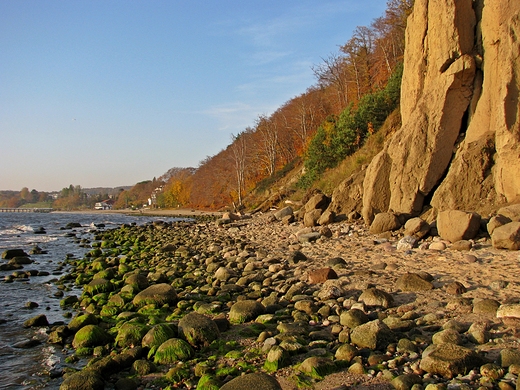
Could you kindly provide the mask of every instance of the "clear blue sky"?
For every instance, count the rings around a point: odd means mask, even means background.
[[[130,185],[159,176],[172,167],[196,166],[207,156],[215,155],[230,143],[231,136],[253,125],[259,115],[270,114],[289,99],[302,93],[316,82],[311,69],[348,40],[356,26],[369,24],[384,13],[387,0],[203,0],[140,1],[126,0],[0,0],[0,190],[19,190],[24,187],[41,191],[59,190],[72,184],[89,187]]]

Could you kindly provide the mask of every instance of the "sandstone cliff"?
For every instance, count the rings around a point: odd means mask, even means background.
[[[369,165],[363,184],[363,217],[369,224],[376,213],[390,210],[402,214],[417,215],[429,204],[440,210],[455,208],[476,211],[520,200],[520,132],[519,111],[520,77],[520,1],[514,0],[416,0],[413,12],[408,21],[401,99],[402,126]]]

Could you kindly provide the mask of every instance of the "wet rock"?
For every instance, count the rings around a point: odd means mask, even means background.
[[[159,364],[173,364],[179,361],[183,361],[188,360],[193,356],[194,352],[193,348],[185,341],[177,338],[173,338],[168,340],[159,346],[154,356],[154,363]]]
[[[18,349],[28,349],[33,348],[39,345],[41,345],[41,341],[40,341],[36,339],[27,339],[29,340],[24,340],[13,344],[12,347]]]
[[[106,344],[110,342],[112,338],[105,330],[100,327],[96,325],[86,325],[79,330],[75,335],[73,340],[72,345],[76,349],[84,347],[90,347],[101,346]]]
[[[28,254],[22,249],[8,249],[3,252],[2,253],[1,258],[4,259],[8,260],[13,258],[16,257],[28,257]]]
[[[83,370],[66,377],[60,386],[59,390],[104,390],[105,386],[103,380],[99,374],[91,370]]]
[[[49,324],[47,317],[43,314],[39,314],[29,319],[24,322],[23,326],[27,328],[30,327],[37,327],[48,326]]]

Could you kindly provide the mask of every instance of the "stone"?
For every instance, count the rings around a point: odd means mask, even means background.
[[[112,337],[103,329],[96,325],[86,325],[77,332],[76,333],[72,342],[72,346],[77,349],[84,347],[90,347],[101,346],[106,344],[112,341]]]
[[[446,245],[444,242],[440,241],[434,241],[429,245],[428,249],[432,250],[441,251],[445,250],[446,249]]]
[[[416,237],[412,236],[406,236],[404,237],[398,241],[397,246],[397,250],[403,251],[407,251],[411,250],[417,246],[418,240]]]
[[[489,219],[489,221],[486,226],[489,235],[491,236],[496,228],[507,224],[513,221],[509,218],[499,214],[495,216],[494,216]]]
[[[215,271],[214,276],[214,278],[221,281],[225,282],[231,278],[236,276],[236,274],[232,269],[225,267],[220,267]]]
[[[368,316],[362,311],[358,309],[350,309],[350,310],[342,312],[340,316],[340,324],[349,328],[352,329],[365,323],[369,322]]]
[[[315,241],[321,237],[321,234],[318,232],[309,232],[311,233],[307,233],[299,235],[298,238],[301,243],[310,243]]]
[[[418,384],[422,384],[422,379],[419,375],[413,374],[403,374],[398,376],[391,381],[391,385],[393,386],[395,390],[411,390],[413,385]]]
[[[325,195],[326,194],[318,193],[310,198],[307,202],[304,207],[307,213],[313,210],[321,210],[322,212],[327,209],[327,208],[330,203],[330,198]]]
[[[150,328],[145,324],[139,322],[129,321],[122,324],[118,331],[115,341],[116,345],[122,348],[130,347],[136,345],[141,345],[143,337],[146,335]]]
[[[482,299],[474,302],[473,307],[473,313],[476,314],[486,314],[490,315],[495,316],[500,304],[498,301],[492,299],[486,298],[487,299]]]
[[[406,273],[399,277],[396,282],[395,287],[402,291],[409,291],[413,292],[422,291],[426,291],[430,290],[434,288],[433,284],[429,281],[426,280],[419,275],[415,273]]]
[[[393,340],[394,336],[392,332],[385,323],[379,320],[374,320],[358,326],[352,330],[350,337],[353,344],[360,348],[368,348],[374,350],[382,350]]]
[[[179,335],[185,339],[191,345],[195,347],[208,347],[212,342],[220,337],[220,332],[218,327],[214,320],[202,314],[192,312],[187,314],[179,321],[178,330]]]
[[[520,365],[520,350],[516,348],[505,348],[500,351],[499,360],[501,367],[509,367],[512,365]]]
[[[512,205],[506,206],[499,209],[497,214],[505,217],[509,219],[514,222],[520,222],[520,204],[514,204]]]
[[[473,245],[471,241],[467,240],[461,240],[454,242],[450,247],[451,250],[462,251],[468,251],[472,249]]]
[[[312,377],[316,379],[322,379],[326,375],[332,372],[335,368],[334,363],[331,359],[322,357],[313,356],[306,359],[300,364],[299,369],[302,372],[307,374]]]
[[[148,331],[142,338],[141,343],[142,347],[147,348],[154,351],[163,343],[169,339],[174,338],[178,335],[176,333],[173,329],[169,324],[158,324],[149,329]]]
[[[43,314],[39,314],[29,319],[24,322],[23,326],[27,328],[30,327],[39,327],[48,326],[49,324],[47,317]]]
[[[160,345],[155,353],[154,358],[154,363],[161,364],[173,364],[179,361],[185,361],[190,359],[194,355],[194,351],[192,347],[185,341],[177,338],[173,338],[166,341]]]
[[[501,249],[518,250],[520,249],[520,222],[512,222],[496,228],[495,228],[492,235],[492,243],[493,247]]]
[[[259,302],[252,300],[245,300],[243,301],[238,301],[232,305],[229,314],[229,321],[232,323],[242,323],[254,320],[260,315],[265,313],[265,307]]]
[[[168,284],[164,283],[152,285],[137,294],[132,301],[135,306],[143,306],[149,304],[155,304],[161,306],[165,304],[174,304],[177,300],[177,295],[174,288]]]
[[[418,217],[409,219],[404,226],[405,235],[410,236],[414,236],[420,239],[426,236],[430,231],[430,224],[424,220]]]
[[[318,224],[318,220],[321,218],[322,214],[322,210],[320,209],[313,209],[307,212],[306,212],[303,219],[305,228],[306,227],[313,227],[317,225]]]
[[[222,386],[219,390],[243,390],[247,389],[264,390],[282,390],[282,388],[278,382],[275,378],[265,373],[257,372],[243,375],[236,377]]]
[[[322,268],[314,270],[308,272],[308,283],[311,284],[318,284],[323,283],[327,280],[332,279],[337,279],[338,277],[337,273],[331,268],[327,267],[326,268]]]
[[[441,331],[434,334],[433,333],[432,339],[432,343],[435,344],[442,344],[449,343],[457,345],[460,345],[462,341],[462,337],[461,336],[456,330],[452,329],[445,329]]]
[[[289,353],[285,350],[279,346],[275,345],[271,347],[267,355],[266,360],[263,367],[266,371],[270,372],[274,372],[281,368],[285,367],[289,362]]]
[[[504,304],[499,306],[496,312],[496,317],[499,318],[508,318],[506,317],[520,318],[520,304]]]
[[[489,341],[491,336],[489,330],[489,324],[485,322],[474,322],[467,331],[468,335],[468,339],[472,342],[478,344],[484,344]]]
[[[402,226],[397,216],[392,213],[386,212],[384,213],[380,213],[376,215],[373,221],[370,226],[370,233],[374,234],[378,234],[399,229]]]
[[[293,215],[293,209],[289,206],[288,206],[279,210],[274,213],[275,218],[280,221],[285,217],[288,216]]]
[[[441,238],[453,243],[460,240],[468,240],[474,238],[479,231],[481,218],[478,214],[455,210],[440,211],[437,218],[437,227],[439,235]]]
[[[335,221],[336,215],[334,212],[328,209],[321,214],[321,215],[317,221],[317,224],[321,226],[329,225]]]
[[[450,294],[451,295],[461,295],[467,292],[467,291],[466,287],[461,283],[456,281],[454,282],[450,282],[450,283],[446,285],[446,293]]]
[[[96,372],[92,370],[84,370],[77,372],[70,375],[65,378],[60,386],[59,390],[104,390],[105,386],[104,382],[100,375]]]
[[[335,353],[335,359],[337,360],[341,360],[349,362],[352,361],[353,358],[359,354],[359,352],[356,347],[353,346],[349,344],[341,344],[338,348]]]
[[[15,249],[8,249],[3,252],[2,253],[1,258],[4,259],[8,260],[13,258],[16,257],[28,257],[28,254],[22,249],[17,249],[19,248]]]
[[[457,375],[466,373],[482,364],[482,359],[472,350],[455,344],[445,343],[443,344],[431,345],[423,352],[420,367],[423,370],[431,374],[437,374],[442,376],[445,378],[452,378]]]
[[[385,308],[390,308],[393,304],[393,297],[385,291],[375,288],[370,288],[362,292],[362,293],[358,299],[358,301],[363,303],[368,306],[375,306],[375,307],[379,306]]]

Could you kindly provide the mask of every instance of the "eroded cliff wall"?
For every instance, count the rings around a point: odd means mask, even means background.
[[[429,204],[440,210],[453,208],[478,211],[494,205],[520,200],[520,124],[519,120],[520,62],[520,0],[416,0],[413,12],[408,21],[401,99],[402,128],[392,136],[383,150],[369,165],[364,181],[363,216],[368,224],[378,212],[391,211],[404,214],[417,215]]]

